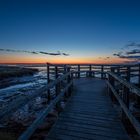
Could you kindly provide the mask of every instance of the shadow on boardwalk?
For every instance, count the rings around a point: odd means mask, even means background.
[[[105,81],[100,79],[96,79],[84,78],[82,79],[78,79],[74,81],[75,88],[73,96],[71,98],[67,104],[67,105],[64,112],[59,116],[58,120],[50,132],[46,140],[52,139],[69,140],[85,139],[98,140],[102,139],[105,140],[127,140],[129,139],[127,134],[123,127],[117,114],[117,112],[115,112],[110,99],[109,96],[106,96],[107,87]]]

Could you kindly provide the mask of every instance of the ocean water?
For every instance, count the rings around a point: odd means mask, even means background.
[[[2,109],[4,107],[8,106],[9,103],[15,101],[13,100],[23,95],[23,94],[30,95],[28,94],[33,94],[36,90],[46,85],[47,83],[47,72],[45,67],[37,67],[38,70],[39,70],[38,72],[31,76],[25,76],[21,77],[15,78],[12,79],[16,81],[16,84],[12,85],[7,86],[9,87],[1,88],[0,91],[0,109]],[[37,116],[40,111],[44,109],[45,106],[42,105],[42,101],[43,102],[47,100],[40,97],[38,97],[34,99],[34,100],[18,109],[11,117],[11,119],[17,122],[21,122],[26,123],[26,122],[22,120],[27,120],[27,118],[33,117]],[[36,68],[36,67],[34,67],[32,68]]]
[[[14,85],[10,85],[7,87],[0,89],[0,98],[1,100],[5,98],[4,97],[8,98],[8,94],[10,96],[16,94],[17,96],[17,93],[21,94],[25,94],[31,91],[33,91],[40,87],[45,85],[46,83],[47,85],[47,72],[45,67],[34,67],[32,68],[36,68],[40,71],[31,76],[25,76],[16,78],[12,78],[13,81],[16,81]]]

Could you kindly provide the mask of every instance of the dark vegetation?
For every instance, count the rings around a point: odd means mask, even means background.
[[[12,66],[0,66],[0,80],[2,80],[13,77],[19,77],[27,75],[32,75],[39,70],[35,69],[29,68],[18,67]]]

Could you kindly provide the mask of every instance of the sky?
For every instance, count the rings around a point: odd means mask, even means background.
[[[47,62],[54,63],[121,63],[134,61],[139,61],[139,57],[130,57],[130,55],[139,56],[138,52],[134,54],[127,53],[128,50],[134,52],[134,49],[138,51],[140,47],[139,45],[140,39],[140,0],[0,0],[0,63],[43,63]],[[46,52],[47,54],[39,53],[41,52]],[[70,54],[68,55],[63,55],[63,53]],[[36,53],[30,53],[32,52],[38,52]],[[59,54],[57,55],[51,55],[53,54]]]

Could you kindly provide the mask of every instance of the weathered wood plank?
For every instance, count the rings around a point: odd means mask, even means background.
[[[65,125],[61,124],[63,125],[56,125],[55,128],[58,129],[70,131],[76,131],[80,133],[85,133],[91,135],[97,135],[101,136],[105,137],[103,136],[110,138],[119,138],[117,139],[122,138],[126,139],[126,138],[123,134],[114,132],[115,133],[112,133],[105,131],[107,129],[100,130],[96,128],[89,129],[87,126],[87,128],[79,126],[80,127],[77,127],[69,125]]]
[[[48,137],[50,138],[50,137],[54,138],[58,138],[62,135],[72,136],[77,138],[78,140],[80,138],[90,140],[101,140],[99,139],[108,140],[120,140],[117,138],[115,138],[104,136],[99,135],[95,134],[84,133],[76,131],[68,130],[54,129],[54,133],[53,131],[54,134]],[[66,140],[64,136],[63,139],[61,136],[61,140]],[[129,140],[127,139],[121,138],[123,139],[119,139],[122,140]]]
[[[115,112],[111,102],[109,98],[104,92],[106,90],[106,86],[105,81],[97,79],[79,79],[75,81],[75,91],[73,96],[67,104],[66,108],[65,106],[65,111],[59,116],[58,120],[50,132],[48,136],[48,139],[59,139],[63,140],[71,138],[76,139],[81,139],[79,138],[86,139],[97,140],[101,139],[108,140],[127,140],[129,139],[124,129],[116,112]]]
[[[82,123],[73,123],[69,122],[59,121],[56,126],[60,126],[58,125],[63,126],[63,125],[66,126],[70,126],[77,127],[77,130],[79,128],[94,129],[98,130],[99,131],[103,131],[108,133],[112,132],[110,133],[115,133],[118,134],[116,133],[123,134],[124,134],[122,130],[121,132],[121,130],[116,128],[114,129],[110,129],[109,127],[101,126],[97,124],[98,125],[94,124],[95,125],[87,124],[89,125]]]

